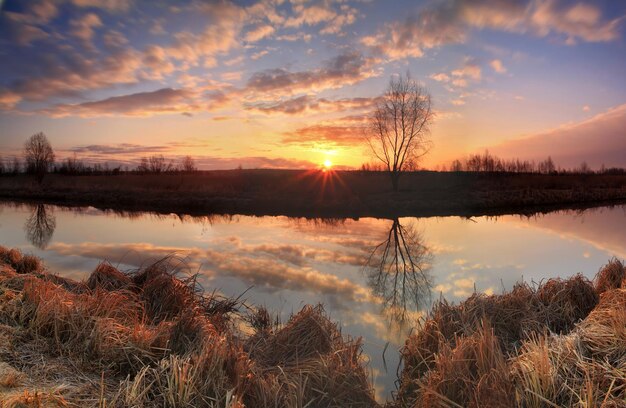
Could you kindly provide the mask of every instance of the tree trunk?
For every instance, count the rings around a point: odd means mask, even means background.
[[[400,172],[396,171],[392,171],[390,174],[392,183],[393,191],[398,193]]]

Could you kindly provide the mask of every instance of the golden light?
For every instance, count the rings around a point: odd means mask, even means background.
[[[323,164],[325,170],[327,170],[331,168],[332,166],[332,162],[328,159],[326,159]]]

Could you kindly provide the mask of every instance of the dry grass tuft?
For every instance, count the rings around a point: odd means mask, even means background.
[[[23,255],[18,249],[10,249],[0,246],[0,262],[4,262],[13,268],[18,274],[26,274],[38,272],[41,272],[43,268],[41,261],[36,257],[32,255]]]
[[[600,295],[601,294],[608,290],[620,288],[626,288],[626,269],[620,261],[614,258],[610,260],[608,264],[601,269],[597,274],[594,280],[595,291]]]
[[[321,407],[332,406],[369,407],[376,406],[372,387],[361,361],[361,341],[344,338],[337,326],[326,317],[323,307],[319,305],[314,307],[306,306],[282,327],[272,324],[268,313],[262,309],[256,312],[257,330],[256,334],[249,338],[245,348],[248,352],[252,363],[250,370],[252,374],[246,381],[248,392],[244,393],[243,400],[246,406],[264,406],[271,407],[294,406],[310,406]]]
[[[1,401],[17,406],[178,407],[335,406],[376,407],[371,384],[361,358],[361,342],[343,338],[337,326],[328,319],[322,307],[306,307],[282,326],[277,322],[272,323],[268,312],[259,311],[237,323],[239,299],[228,299],[200,293],[193,277],[181,280],[169,260],[165,259],[127,275],[104,263],[100,264],[86,282],[81,284],[46,273],[19,274],[9,265],[0,263],[0,321],[9,324],[0,328],[0,359],[7,355],[24,367],[26,375],[22,385],[16,376],[6,375],[0,384],[17,385],[10,397],[2,394]],[[34,383],[71,383],[62,390],[34,392]],[[18,263],[22,258],[20,252],[6,250],[2,253]],[[252,324],[253,336],[236,328],[247,321]],[[91,379],[89,383],[77,380],[76,375]],[[102,380],[94,383],[93,376]],[[48,386],[40,390],[54,390]]]
[[[21,393],[11,393],[4,396],[0,402],[0,408],[65,408],[70,406],[62,396],[55,392],[31,391],[26,390]]]
[[[19,386],[24,379],[24,374],[14,368],[10,365],[4,362],[0,361],[0,392],[4,386],[4,388],[14,388]]]
[[[423,383],[418,383],[418,396],[415,402],[415,407],[428,407],[445,405],[451,401],[465,407],[507,407],[512,405],[513,392],[513,384],[507,373],[506,357],[501,348],[499,342],[489,324],[485,323],[480,329],[469,336],[465,336],[458,339],[454,348],[447,344],[443,346],[441,351],[436,357],[434,366],[425,378]]]
[[[595,291],[592,284],[582,274],[578,274],[565,280],[557,278],[548,280],[539,287],[536,294],[538,298],[546,308],[546,322],[549,329],[554,332],[559,333],[567,333],[573,328],[575,323],[586,317],[596,305],[598,303],[599,297]]]
[[[399,407],[410,406],[516,406],[530,407],[561,406],[608,406],[623,404],[626,392],[626,305],[623,289],[606,289],[622,279],[616,266],[621,264],[613,260],[595,279],[595,287],[580,274],[567,279],[551,279],[534,288],[525,284],[517,284],[510,293],[490,296],[475,294],[458,306],[442,301],[435,305],[431,314],[409,338],[401,352],[404,363],[397,395],[394,404]],[[600,297],[596,290],[605,290]]]
[[[132,282],[131,278],[117,269],[107,262],[101,262],[96,268],[89,277],[85,285],[91,290],[95,290],[98,288],[109,291],[113,291],[123,289],[128,289],[132,286]]]

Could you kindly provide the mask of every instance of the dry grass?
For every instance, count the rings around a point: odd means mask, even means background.
[[[626,270],[623,265],[619,260],[614,258],[598,272],[594,280],[595,289],[598,294],[601,294],[608,290],[619,288],[622,286],[626,285]]]
[[[79,406],[100,407],[258,407],[378,406],[373,396],[373,389],[362,361],[360,342],[343,337],[337,326],[328,319],[322,307],[306,307],[283,325],[270,322],[269,314],[257,311],[249,315],[237,312],[238,301],[204,293],[197,287],[194,276],[184,278],[173,259],[166,259],[129,273],[123,273],[106,263],[100,264],[84,283],[66,280],[47,273],[37,259],[37,269],[15,269],[26,257],[17,251],[0,249],[0,324],[0,389],[0,407]],[[244,321],[253,322],[245,333],[235,328]]]
[[[625,270],[620,262],[613,260],[594,278],[595,286],[580,274],[567,279],[551,279],[535,287],[518,283],[510,293],[490,296],[475,294],[457,306],[442,301],[435,306],[430,316],[408,340],[402,351],[404,365],[394,406],[433,407],[443,406],[482,407],[492,406],[547,407],[554,406],[603,407],[626,406],[626,288],[619,289]]]
[[[200,291],[193,276],[185,276],[170,258],[126,274],[102,262],[85,282],[74,282],[49,274],[38,260],[24,263],[25,255],[0,247],[0,407],[238,407],[376,407],[372,385],[363,363],[360,340],[347,338],[327,316],[322,306],[306,306],[283,324],[263,308],[240,312],[237,301]],[[402,352],[404,363],[396,398],[387,405],[399,407],[550,407],[555,406],[606,407],[626,406],[626,291],[623,265],[614,259],[590,282],[580,274],[567,279],[552,279],[535,286],[520,283],[504,295],[475,294],[457,306],[440,300],[429,316],[409,338]]]

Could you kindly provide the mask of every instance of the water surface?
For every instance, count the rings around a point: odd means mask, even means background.
[[[398,353],[414,321],[427,312],[433,300],[442,297],[458,303],[476,291],[491,294],[508,290],[518,281],[538,282],[551,277],[567,277],[580,272],[591,278],[610,257],[626,258],[626,207],[605,207],[576,212],[566,211],[531,217],[513,216],[463,218],[459,217],[380,219],[369,218],[312,220],[283,217],[221,216],[193,217],[186,216],[106,212],[92,208],[64,208],[46,205],[25,205],[0,202],[0,244],[40,256],[54,273],[81,280],[102,260],[106,259],[121,269],[135,268],[168,255],[180,256],[191,271],[199,273],[199,282],[206,288],[230,296],[243,295],[248,303],[265,306],[285,319],[306,304],[323,303],[333,320],[340,322],[345,334],[364,339],[364,354],[368,359],[379,397],[385,398],[394,388],[398,363]]]

